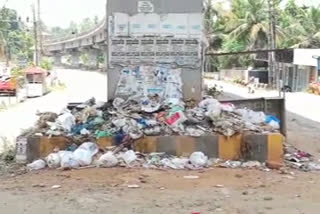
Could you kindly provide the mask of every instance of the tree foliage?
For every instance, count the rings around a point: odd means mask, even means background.
[[[19,58],[21,57],[28,60],[32,60],[33,53],[31,49],[34,44],[33,39],[31,33],[27,31],[24,23],[20,20],[19,20],[17,12],[15,10],[6,8],[2,8],[0,11],[0,46],[4,51],[6,56],[10,59],[15,58]]]
[[[79,24],[73,21],[72,20],[67,28],[55,27],[51,28],[51,32],[50,33],[53,38],[60,38],[67,37],[91,30],[93,28],[99,23],[99,18],[100,17],[96,16],[93,18],[84,18]]]
[[[269,17],[267,0],[233,0],[230,11],[221,9],[220,5],[216,5],[212,2],[208,4],[205,14],[205,26],[208,39],[209,37],[211,51],[235,52],[255,49],[268,48]],[[304,7],[298,6],[295,0],[282,1],[280,0],[270,0],[274,4],[276,40],[277,47],[284,48],[290,48],[294,47],[305,48],[320,48],[320,6]],[[225,56],[218,59],[218,67],[246,66],[252,62],[248,56]]]

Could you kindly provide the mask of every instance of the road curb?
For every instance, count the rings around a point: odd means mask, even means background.
[[[284,137],[280,134],[274,133],[276,134],[239,134],[232,137],[226,137],[221,135],[203,136],[199,137],[179,136],[169,136],[147,137],[142,138],[136,141],[133,147],[134,150],[144,153],[160,152],[164,152],[171,155],[187,157],[194,152],[198,151],[202,152],[211,158],[219,158],[225,160],[238,160],[242,159],[247,160],[256,160],[262,162],[267,162],[279,165],[283,165],[283,147]],[[31,137],[27,139],[27,151],[28,161],[40,158],[44,158],[57,148],[64,150],[72,143],[68,138],[62,137],[54,137],[50,138],[46,137]],[[98,145],[102,149],[115,145],[114,139],[111,137],[107,137],[96,140]]]

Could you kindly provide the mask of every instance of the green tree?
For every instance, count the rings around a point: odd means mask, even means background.
[[[298,40],[299,38],[299,43],[296,44],[295,47],[312,48],[319,48],[320,46],[320,7],[316,8],[317,7],[312,7],[305,12],[301,22],[303,28],[299,28],[304,30],[300,30],[300,35],[297,35]]]
[[[95,25],[99,24],[99,18],[100,17],[96,16],[94,18],[94,23]]]
[[[78,24],[73,21],[71,21],[68,28],[67,27],[67,31],[66,31],[68,35],[77,34],[79,33],[79,29]]]
[[[80,32],[84,32],[89,30],[93,28],[95,26],[94,21],[93,21],[89,18],[85,18],[80,24]]]
[[[23,22],[18,19],[18,15],[16,11],[11,9],[5,8],[0,9],[0,39],[1,45],[5,51],[6,56],[9,60],[13,58],[14,59],[19,57],[23,57],[27,59],[32,59],[32,52],[31,48],[33,45],[33,40],[30,33],[25,30],[25,26]]]

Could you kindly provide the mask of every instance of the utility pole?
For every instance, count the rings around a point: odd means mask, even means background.
[[[38,21],[38,28],[39,44],[39,61],[41,61],[41,59],[43,52],[43,40],[42,36],[43,36],[42,32],[42,28],[41,13],[41,9],[40,0],[37,0],[37,5]]]
[[[275,9],[274,0],[268,0],[268,7],[269,21],[268,40],[268,48],[271,49],[276,49],[276,33],[275,14]],[[275,56],[276,52],[269,52],[268,57],[268,75],[269,85],[273,88],[275,88],[276,85],[277,73],[275,64],[276,62]]]
[[[39,51],[38,46],[39,48],[38,41],[38,26],[36,16],[35,5],[32,5],[33,17],[33,23],[34,33],[35,49],[34,61],[36,66],[40,65],[39,64]]]

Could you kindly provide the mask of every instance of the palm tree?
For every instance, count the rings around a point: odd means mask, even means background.
[[[226,33],[228,34],[229,40],[241,41],[244,49],[262,48],[266,46],[268,41],[267,37],[269,29],[269,20],[267,8],[267,4],[266,0],[234,0],[233,2],[232,11],[229,15],[227,23]],[[284,38],[284,33],[277,22],[275,28],[276,28],[277,42]],[[276,0],[274,0],[277,9],[280,2]]]
[[[301,22],[302,28],[303,30],[300,31],[300,35],[298,35],[298,39],[301,41],[295,45],[295,47],[312,48],[319,48],[320,46],[320,7],[316,8],[317,7],[311,7],[311,8],[307,10],[303,19]]]
[[[266,11],[265,12],[266,5],[264,0],[235,0],[233,3],[232,11],[229,15],[227,23],[226,33],[228,34],[229,40],[237,41],[243,45],[245,49],[252,49],[253,47],[265,45],[267,43],[268,23],[268,19]]]

